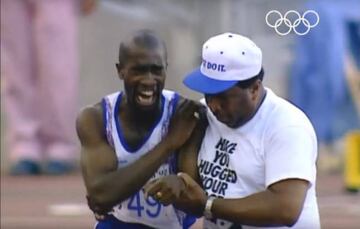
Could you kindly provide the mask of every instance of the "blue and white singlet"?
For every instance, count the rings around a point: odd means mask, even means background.
[[[167,90],[163,90],[161,95],[162,105],[162,115],[153,127],[149,134],[139,146],[135,149],[130,148],[126,143],[122,131],[121,123],[119,119],[119,109],[121,101],[122,92],[118,92],[105,96],[102,101],[103,115],[106,132],[106,137],[108,142],[115,150],[118,161],[118,168],[124,167],[129,165],[154,148],[162,139],[167,133],[170,120],[175,110],[179,97],[177,93]],[[115,206],[110,214],[114,217],[122,223],[129,224],[127,227],[121,226],[121,228],[133,228],[130,224],[138,223],[156,228],[165,229],[171,228],[174,229],[188,227],[184,225],[190,222],[184,222],[185,214],[180,211],[175,209],[172,205],[164,206],[159,203],[152,198],[145,199],[143,191],[140,190],[129,198]],[[171,174],[176,173],[176,162],[173,155],[163,164],[160,167],[150,180]],[[100,226],[101,220],[96,228],[106,228]]]

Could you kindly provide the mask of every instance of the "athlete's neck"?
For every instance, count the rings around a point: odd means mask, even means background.
[[[144,110],[137,107],[132,104],[130,104],[126,98],[126,96],[124,96],[122,104],[122,110],[129,121],[139,124],[147,126],[150,125],[150,126],[159,119],[162,114],[162,101],[160,100],[158,105],[156,108],[149,110]]]

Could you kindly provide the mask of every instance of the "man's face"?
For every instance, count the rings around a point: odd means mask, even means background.
[[[146,49],[134,46],[129,49],[127,61],[121,66],[117,65],[119,76],[124,81],[124,85],[129,105],[144,111],[151,111],[158,108],[160,102],[162,89],[163,91],[166,75],[166,63],[164,51],[161,47],[152,49]]]
[[[231,128],[235,128],[239,127],[247,122],[251,117],[255,111],[257,102],[256,98],[259,90],[252,87],[244,89],[237,86],[233,86],[233,87],[225,91],[218,94],[206,94],[205,97],[207,105],[218,120],[226,125]]]

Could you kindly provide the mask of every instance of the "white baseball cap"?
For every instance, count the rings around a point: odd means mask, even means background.
[[[230,88],[240,81],[243,81],[251,78],[257,75],[261,71],[262,65],[262,54],[261,50],[253,41],[246,37],[238,34],[230,33],[224,33],[210,38],[203,44],[202,55],[202,62],[201,66],[191,73],[187,75],[183,82],[186,86],[193,90],[206,94],[217,94]]]

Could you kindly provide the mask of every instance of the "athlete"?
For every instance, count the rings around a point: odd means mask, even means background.
[[[174,92],[164,89],[167,65],[167,50],[164,42],[151,31],[147,30],[142,30],[137,32],[126,41],[121,43],[119,53],[119,61],[116,65],[119,77],[124,83],[124,90],[105,96],[100,103],[84,108],[79,115],[77,121],[77,132],[82,146],[81,155],[82,174],[87,191],[89,205],[99,220],[95,228],[101,229],[106,228],[187,228],[192,222],[186,222],[184,214],[171,206],[163,206],[151,197],[145,197],[142,188],[147,181],[174,173],[176,169],[176,156],[174,152],[182,146],[190,136],[198,121],[194,114],[198,114],[199,105],[192,101],[184,99]],[[186,130],[180,129],[179,126],[187,126]]]
[[[187,76],[184,81],[185,85],[194,90],[204,94],[207,111],[207,119],[209,123],[202,141],[193,136],[191,140],[200,145],[200,151],[191,143],[183,156],[180,169],[184,172],[153,181],[146,186],[146,193],[164,204],[172,203],[179,208],[200,216],[205,215],[204,228],[260,228],[264,227],[279,228],[289,227],[319,229],[320,223],[315,189],[316,183],[316,174],[317,142],[314,130],[309,120],[301,110],[278,96],[268,88],[264,87],[262,83],[264,72],[262,65],[262,52],[253,41],[243,36],[232,33],[226,33],[210,38],[203,46],[202,55],[203,59],[201,67]],[[169,194],[165,197],[159,197],[155,194],[166,190]]]

